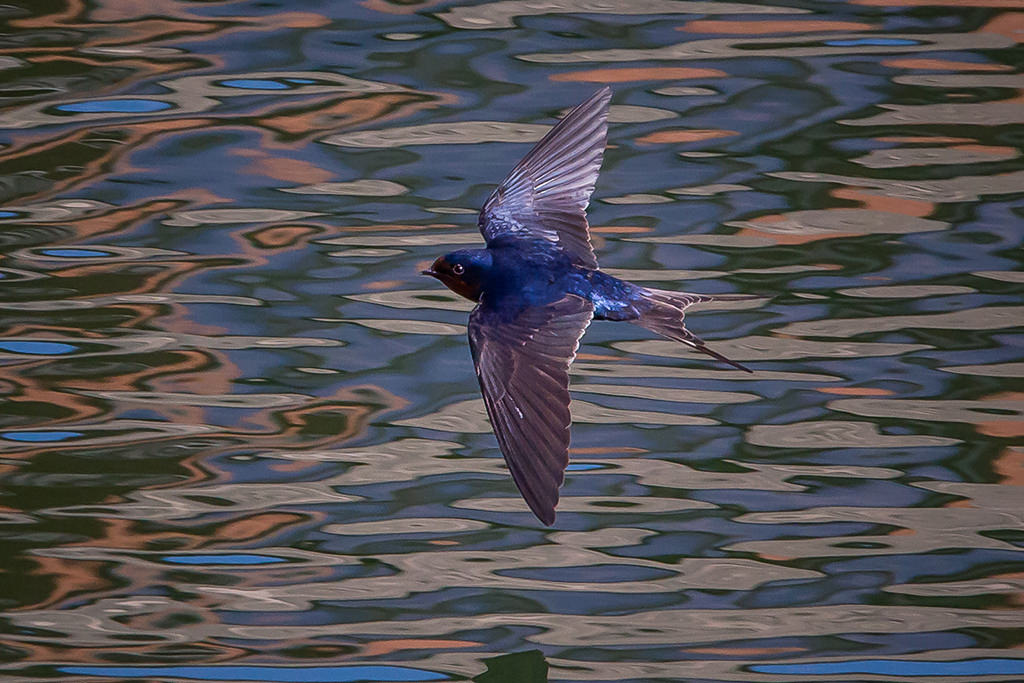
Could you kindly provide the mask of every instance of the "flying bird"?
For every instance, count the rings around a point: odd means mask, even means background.
[[[569,370],[581,338],[592,319],[632,322],[750,373],[749,369],[710,349],[684,326],[684,311],[692,304],[753,296],[711,296],[646,288],[601,272],[590,239],[586,211],[601,166],[607,135],[607,119],[611,90],[605,87],[574,108],[519,162],[486,201],[478,216],[478,226],[485,239],[486,248],[458,250],[440,257],[423,274],[437,278],[452,291],[478,304],[469,316],[468,338],[487,413],[508,467],[521,494],[537,518],[546,525],[552,525],[568,459],[570,418]]]

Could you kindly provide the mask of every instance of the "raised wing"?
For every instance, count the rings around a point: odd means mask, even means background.
[[[569,112],[515,167],[488,199],[479,215],[478,224],[487,242],[504,235],[527,238],[542,238],[559,244],[575,263],[591,268],[598,266],[589,238],[589,227],[585,213],[599,173],[607,136],[607,116],[611,90],[606,86]]]
[[[592,303],[572,295],[547,305],[526,308],[513,320],[482,305],[474,310],[469,319],[469,338],[487,412],[502,452],[516,484],[531,510],[545,525],[551,525],[568,461],[569,429],[571,421],[569,409],[568,368],[575,356],[580,340],[593,315]]]

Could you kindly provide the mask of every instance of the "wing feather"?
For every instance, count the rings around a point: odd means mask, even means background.
[[[507,235],[527,239],[544,239],[556,243],[579,265],[596,269],[597,263],[590,241],[589,228],[585,213],[599,173],[607,136],[607,115],[611,92],[606,86],[569,112],[514,168],[489,198],[480,213],[478,224],[487,242]]]
[[[568,370],[578,348],[580,340],[593,315],[593,304],[573,295],[567,296],[548,305],[526,308],[511,320],[483,305],[477,307],[469,318],[469,338],[486,409],[500,447],[516,484],[530,508],[544,524],[552,524],[568,458],[570,415],[569,411]]]

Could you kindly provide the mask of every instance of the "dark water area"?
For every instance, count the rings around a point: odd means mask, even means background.
[[[565,0],[290,2],[151,0],[37,0],[0,6],[0,522],[0,677],[10,681],[744,681],[1024,681],[1024,271],[1024,164],[1022,160],[1024,3],[882,0],[759,3]],[[717,350],[757,371],[735,371],[627,324],[591,325],[573,369],[573,457],[555,527],[540,526],[515,491],[484,415],[465,337],[467,304],[418,272],[442,252],[479,243],[474,214],[494,185],[562,113],[606,83],[614,87],[608,149],[589,215],[602,268],[646,285],[697,292],[761,294],[763,299],[694,308],[688,324]]]

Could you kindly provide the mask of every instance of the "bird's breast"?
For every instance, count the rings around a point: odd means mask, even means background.
[[[452,279],[442,281],[450,290],[471,301],[478,302],[482,294],[482,288],[480,283],[470,283],[464,280]]]

